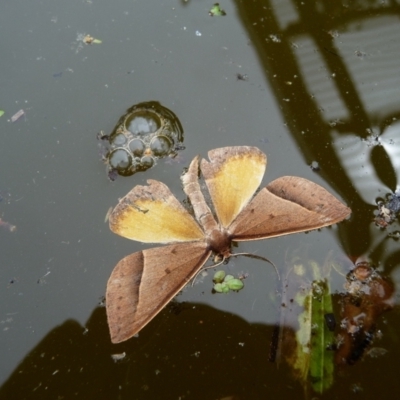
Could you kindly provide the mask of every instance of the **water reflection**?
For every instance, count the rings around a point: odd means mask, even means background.
[[[398,140],[400,109],[400,95],[397,89],[400,85],[399,64],[396,47],[400,37],[398,22],[400,6],[397,2],[360,1],[333,3],[328,1],[306,2],[294,0],[253,1],[250,8],[244,1],[237,1],[240,16],[250,34],[291,134],[301,149],[307,164],[318,161],[321,175],[341,193],[353,210],[353,215],[349,223],[341,224],[339,236],[343,246],[350,255],[375,254],[375,246],[383,240],[388,240],[386,231],[378,231],[373,222],[376,199],[396,190],[398,183],[400,147]],[[384,263],[385,254],[382,258],[374,260],[377,264]],[[385,265],[390,270],[395,265]]]
[[[400,105],[400,94],[397,89],[400,85],[398,46],[400,35],[398,20],[400,9],[398,2],[358,1],[345,2],[282,0],[256,1],[249,6],[243,1],[237,1],[240,17],[250,34],[291,135],[301,149],[307,165],[317,162],[322,176],[343,196],[353,211],[350,222],[339,225],[338,238],[349,257],[353,259],[366,254],[386,273],[396,275],[400,261],[397,241],[399,229],[398,217],[390,219],[390,226],[377,227],[374,221],[377,211],[377,200],[386,199],[399,188],[400,154],[399,129]],[[336,357],[341,361],[346,358],[348,364],[359,358],[369,344],[370,335],[367,325],[361,339],[350,332],[344,347],[350,353]],[[353,304],[346,304],[344,314],[348,313]],[[355,314],[367,313],[360,308],[355,308]],[[375,301],[368,298],[368,305],[372,307]]]

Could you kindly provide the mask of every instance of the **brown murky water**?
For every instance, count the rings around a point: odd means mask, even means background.
[[[208,16],[212,1],[84,1],[63,2],[22,0],[5,5],[0,16],[1,68],[1,115],[0,184],[0,305],[1,338],[0,399],[57,399],[259,399],[269,397],[395,399],[399,390],[398,294],[400,256],[396,198],[388,199],[398,187],[400,151],[400,58],[399,1],[300,2],[292,0],[220,2],[227,16]],[[368,258],[377,269],[381,289],[393,288],[390,306],[372,312],[383,297],[357,299],[360,312],[369,315],[368,335],[358,348],[354,365],[334,365],[331,386],[321,394],[312,393],[309,376],[303,381],[296,379],[284,353],[277,351],[275,362],[270,361],[277,324],[299,316],[294,308],[283,319],[282,286],[273,269],[259,261],[237,257],[223,268],[233,274],[246,273],[245,288],[238,293],[212,294],[212,272],[198,279],[140,333],[139,337],[118,345],[110,343],[104,308],[100,304],[111,269],[124,256],[144,246],[113,235],[103,221],[108,209],[134,186],[150,178],[165,182],[180,200],[184,199],[178,176],[196,154],[206,155],[209,149],[235,145],[257,146],[269,156],[265,183],[285,174],[308,178],[332,191],[353,209],[350,220],[320,231],[240,245],[238,251],[254,252],[272,259],[284,278],[294,263],[307,265],[313,259],[323,271],[328,263],[342,266],[328,272],[338,336],[344,298],[353,310],[345,277],[357,259]],[[178,116],[185,132],[184,149],[175,160],[160,160],[152,170],[109,182],[95,138],[101,129],[109,133],[128,107],[149,100],[159,101]],[[294,287],[308,288],[313,277],[309,271]],[[102,42],[85,45],[82,39],[88,34]],[[349,327],[363,330],[366,325]]]

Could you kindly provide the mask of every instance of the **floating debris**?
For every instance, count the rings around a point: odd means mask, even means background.
[[[10,204],[11,202],[11,194],[8,192],[6,192],[0,191],[0,202],[2,202],[4,200],[6,204]]]
[[[71,49],[74,50],[76,54],[80,52],[85,46],[86,45],[94,44],[98,44],[102,43],[102,41],[91,36],[91,35],[85,33],[81,33],[77,33],[76,41],[71,43]]]
[[[340,326],[341,330],[337,342],[337,350],[335,356],[337,364],[347,364],[351,365],[357,362],[366,352],[370,347],[377,335],[376,324],[379,316],[384,312],[393,309],[394,305],[394,286],[387,278],[383,277],[367,262],[358,262],[355,267],[347,276],[345,287],[346,293],[342,296],[341,305],[341,316],[342,318]]]
[[[368,349],[365,354],[370,357],[373,358],[377,358],[383,356],[388,353],[388,350],[384,348],[377,347],[373,347],[369,349]]]
[[[45,272],[47,273],[42,276],[42,277],[37,280],[37,284],[38,284],[42,285],[47,283],[47,282],[44,278],[48,276],[51,272],[52,271],[47,271],[49,272]]]
[[[329,125],[332,127],[336,127],[337,125],[344,124],[344,122],[339,119],[335,118],[337,119],[334,119],[330,121],[329,120]]]
[[[24,115],[25,115],[25,113],[23,109],[20,110],[11,117],[11,122],[15,122],[19,119]]]
[[[101,307],[105,307],[105,296],[101,296],[99,297],[98,306]]]
[[[7,288],[11,287],[13,285],[18,282],[20,281],[18,279],[14,277],[15,278],[10,279],[8,283]]]
[[[243,74],[237,73],[236,76],[237,80],[244,81],[248,81],[248,76],[247,74]]]
[[[213,279],[214,285],[213,290],[218,293],[227,293],[231,290],[237,291],[241,290],[244,286],[244,284],[240,278],[238,279],[231,275],[226,275],[224,271],[221,270],[216,272]]]
[[[100,141],[101,156],[103,160],[107,165],[109,180],[115,180],[117,175],[126,176],[130,176],[140,171],[144,171],[156,165],[158,159],[169,157],[173,158],[177,156],[179,151],[184,149],[182,144],[184,136],[182,127],[176,115],[170,110],[155,101],[150,101],[137,104],[128,109],[126,113],[121,117],[112,132],[108,136],[101,131],[96,137]]]
[[[272,42],[279,43],[282,41],[280,36],[276,34],[271,34],[270,33],[269,38]]]
[[[328,31],[328,34],[333,38],[338,38],[340,34],[339,33],[337,30],[332,30]]]
[[[312,161],[310,165],[311,170],[315,172],[319,172],[320,171],[320,167],[318,162],[316,161]]]
[[[354,53],[358,58],[363,59],[367,56],[367,53],[364,52],[360,50],[356,50]]]
[[[398,231],[393,231],[395,232],[391,232],[387,235],[390,237],[395,239],[396,240],[400,239],[400,232]]]
[[[124,352],[122,353],[112,354],[111,357],[114,361],[115,362],[121,361],[122,360],[126,357],[126,353]]]
[[[248,278],[249,274],[250,273],[246,273],[242,272],[238,274],[238,279],[243,280]]]
[[[374,219],[375,224],[379,227],[384,229],[395,220],[400,210],[400,193],[396,193],[392,194],[389,194],[387,197],[388,200],[385,202],[378,202],[377,207],[378,205],[378,209],[376,212],[376,216]]]
[[[113,209],[114,208],[110,206],[106,214],[104,221],[106,223],[108,220],[111,213]]]
[[[364,389],[363,388],[360,383],[355,383],[351,385],[350,390],[354,393],[359,393],[363,392]]]
[[[366,139],[362,139],[363,142],[369,147],[379,146],[383,145],[381,143],[379,134],[370,134]],[[366,131],[370,132],[369,130]]]
[[[16,227],[16,226],[9,223],[5,221],[0,218],[0,226],[4,228],[5,229],[9,230],[11,232],[15,232],[17,228]]]
[[[391,195],[389,200],[387,204],[387,208],[392,212],[394,213],[398,213],[400,210],[400,194],[398,193],[394,193],[396,194]]]
[[[209,11],[209,16],[226,16],[226,12],[220,7],[219,3],[215,3],[211,9]]]
[[[103,42],[100,40],[95,38],[88,34],[84,36],[82,40],[85,44],[100,44]]]

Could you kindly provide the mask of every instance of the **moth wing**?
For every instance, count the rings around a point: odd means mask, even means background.
[[[166,185],[158,181],[152,180],[147,180],[148,186],[135,186],[119,203],[114,209],[109,217],[110,228],[113,232],[130,239],[140,241],[146,243],[161,243],[182,242],[204,239],[204,234],[200,227],[194,219],[175,197]]]
[[[207,249],[207,245],[205,241],[173,244],[162,247],[153,248],[134,253],[122,259],[115,267],[107,283],[106,298],[106,308],[109,328],[112,342],[117,343],[127,340],[134,335],[156,316],[162,309],[185,285],[206,262],[211,252]]]
[[[235,220],[229,228],[233,240],[239,241],[254,240],[273,237],[325,227],[341,221],[351,214],[351,210],[321,186],[303,178],[288,176],[276,179],[260,191]]]
[[[266,167],[266,155],[257,148],[245,146],[238,147],[227,147],[212,150],[208,152],[210,162],[204,159],[201,162],[201,170],[204,177],[219,221],[223,227],[227,228],[230,224],[248,203],[261,183]]]

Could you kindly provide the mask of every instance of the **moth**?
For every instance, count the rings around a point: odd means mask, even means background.
[[[269,238],[320,228],[343,221],[352,211],[322,187],[308,180],[299,177],[287,176],[276,179],[261,190],[253,197],[263,178],[267,161],[266,155],[256,147],[239,146],[214,149],[208,152],[209,161],[195,157],[192,161],[186,174],[181,177],[184,191],[190,200],[195,218],[180,203],[165,184],[155,180],[148,180],[146,186],[136,186],[122,199],[109,216],[110,229],[115,233],[127,238],[145,243],[162,243],[167,245],[133,253],[119,261],[108,280],[106,292],[106,310],[112,343],[119,343],[132,337],[159,313],[162,309],[199,271],[213,252],[225,260],[231,256],[231,243]],[[213,213],[207,204],[199,184],[199,171],[203,177],[213,204]]]

